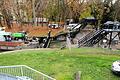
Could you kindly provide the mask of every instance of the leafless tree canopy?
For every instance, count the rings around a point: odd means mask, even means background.
[[[10,29],[11,25],[11,21],[16,21],[21,24],[25,22],[33,22],[35,24],[36,18],[46,18],[50,20],[48,21],[65,21],[67,19],[74,19],[76,21],[80,19],[88,16],[88,17],[92,16],[98,19],[100,19],[102,20],[107,13],[107,15],[109,14],[108,18],[109,17],[114,20],[120,20],[120,0],[87,0],[0,0],[0,26],[3,26],[2,21],[4,21]],[[105,13],[104,9],[108,10]]]

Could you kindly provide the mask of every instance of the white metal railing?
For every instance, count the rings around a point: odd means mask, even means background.
[[[2,74],[6,75],[10,75],[15,77],[19,79],[17,80],[57,80],[53,78],[40,72],[25,65],[16,65],[14,66],[0,66],[0,76]],[[26,78],[30,78],[28,79],[22,79],[26,77]],[[9,80],[8,78],[7,80]]]

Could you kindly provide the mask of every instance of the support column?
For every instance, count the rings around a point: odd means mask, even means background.
[[[109,44],[109,48],[111,48],[112,36],[112,31],[110,34]]]
[[[118,32],[118,35],[120,41],[120,32]]]

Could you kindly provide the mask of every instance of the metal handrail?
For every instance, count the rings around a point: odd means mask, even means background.
[[[87,43],[90,42],[90,40],[97,36],[98,35],[103,32],[104,30],[98,30],[98,31],[93,32],[93,34],[90,33],[90,34],[87,35],[88,36],[83,38],[83,40],[79,42],[79,46],[81,46],[80,43],[82,43],[82,46],[85,46]],[[88,37],[89,35],[91,35],[90,37]],[[86,38],[84,39],[84,38]],[[85,40],[85,39],[87,39]],[[88,38],[87,37],[88,37]],[[84,40],[84,41],[83,41]],[[83,42],[82,41],[83,41]]]
[[[49,80],[57,80],[45,74],[34,69],[25,65],[15,65],[13,66],[0,66],[0,69],[7,69],[11,68],[9,69],[14,68],[12,69],[16,68],[20,68],[21,72],[19,72],[23,75],[21,76],[25,76],[23,74],[24,71],[21,69],[25,68],[39,74],[43,76],[43,79],[41,80],[44,80],[44,76],[45,77]],[[0,71],[0,73],[1,73],[1,72]],[[38,80],[39,80],[39,79],[38,78]]]

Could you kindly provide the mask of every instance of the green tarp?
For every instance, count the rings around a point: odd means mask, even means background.
[[[26,36],[22,33],[13,33],[12,36],[15,37],[19,38],[24,37]]]

